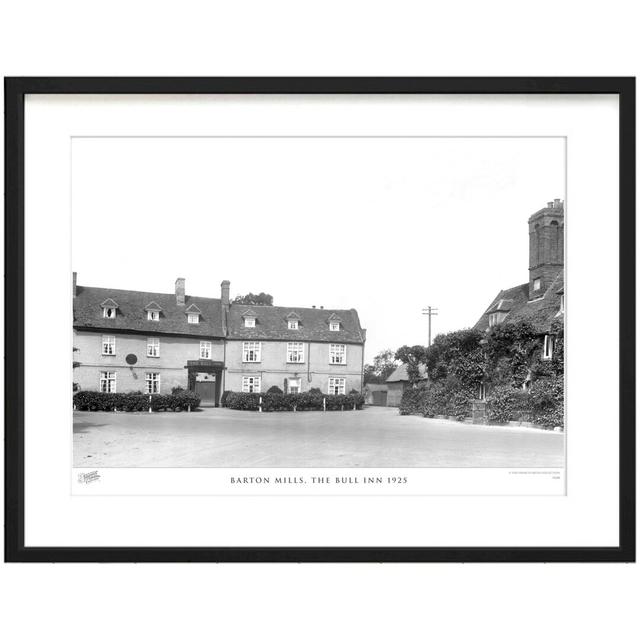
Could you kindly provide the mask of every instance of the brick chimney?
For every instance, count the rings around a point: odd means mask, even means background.
[[[76,296],[77,280],[77,272],[73,271],[72,286],[72,295],[75,299]]]
[[[178,277],[175,282],[175,286],[176,304],[180,306],[185,306],[185,278]]]
[[[230,280],[223,280],[221,283],[221,302],[224,307],[228,309],[230,302]]]
[[[540,210],[530,217],[529,222],[530,253],[529,258],[529,300],[542,297],[564,265],[564,202],[558,198],[547,203],[547,207]]]

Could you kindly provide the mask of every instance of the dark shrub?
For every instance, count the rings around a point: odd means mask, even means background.
[[[295,394],[267,393],[262,394],[250,393],[228,392],[223,399],[224,406],[232,409],[257,411],[261,406],[263,411],[291,411],[318,410],[322,410],[326,403],[326,410],[353,410],[355,404],[356,409],[361,409],[364,404],[364,396],[359,393],[344,395],[327,395],[315,393],[309,392]]]
[[[546,378],[541,378],[535,381],[531,384],[529,396],[529,408],[533,422],[547,429],[553,429],[557,427],[564,428],[564,376],[554,376]]]
[[[185,392],[185,389],[179,386],[178,386],[171,388],[171,394],[174,395],[179,394]]]
[[[314,387],[308,391],[309,394],[322,395],[320,396],[324,395],[320,388]]]
[[[276,385],[274,385],[267,390],[267,393],[280,394],[284,394],[283,390],[281,389]]]
[[[197,408],[200,404],[200,397],[193,392],[184,391],[173,394],[157,394],[151,396],[151,404],[148,395],[144,395],[140,392],[124,393],[107,393],[82,391],[74,394],[73,401],[78,410],[101,411],[148,411],[150,404],[152,411],[169,410],[178,411]]]
[[[529,394],[511,385],[494,386],[490,391],[487,400],[487,417],[490,422],[505,423],[515,420],[521,420],[527,417],[529,409]]]

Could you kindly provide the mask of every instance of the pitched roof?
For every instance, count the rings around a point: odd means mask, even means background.
[[[198,306],[194,304],[190,304],[185,310],[185,313],[196,313],[200,314],[202,313]]]
[[[247,339],[258,340],[262,339],[307,341],[362,344],[365,340],[365,335],[355,309],[347,310],[334,310],[307,308],[232,304],[230,308],[228,324],[228,337],[234,339]],[[339,313],[341,318],[340,331],[330,331],[328,322],[331,315]],[[256,318],[255,327],[245,327],[242,319],[249,311],[253,312]],[[299,316],[298,329],[288,329],[288,317],[293,312]]]
[[[510,289],[500,291],[475,325],[474,328],[478,330],[485,330],[489,328],[489,314],[497,310],[501,300],[510,300],[508,311],[502,322],[528,321],[542,333],[547,333],[560,310],[560,293],[564,292],[564,275],[562,269],[542,297],[529,301],[529,285],[526,283]]]
[[[366,384],[365,385],[365,389],[373,392],[374,391],[383,391],[388,390],[387,384],[385,383],[368,383]]]
[[[162,311],[162,307],[154,301],[149,302],[144,308],[146,311],[153,310]]]
[[[149,333],[165,333],[217,337],[223,337],[221,301],[216,299],[185,295],[186,304],[195,303],[202,310],[199,324],[188,324],[185,312],[185,306],[177,305],[175,294],[154,293],[93,287],[77,286],[74,301],[74,315],[73,324],[75,328],[137,331]],[[111,298],[118,302],[118,313],[114,319],[103,318],[101,305],[106,298]],[[159,321],[148,321],[146,310],[152,301],[163,309]]]
[[[104,308],[118,308],[118,304],[111,298],[108,298],[102,302],[100,306]]]
[[[403,363],[399,365],[391,375],[386,379],[386,383],[395,382],[408,381],[409,377],[407,371],[407,365]],[[420,363],[419,368],[422,380],[427,378],[427,373],[426,366]]]

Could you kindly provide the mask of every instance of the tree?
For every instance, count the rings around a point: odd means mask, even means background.
[[[258,294],[249,293],[245,295],[237,296],[234,298],[233,303],[239,304],[250,305],[273,306],[273,296],[266,293],[262,292]]]
[[[407,373],[410,384],[417,384],[422,378],[420,370],[420,365],[426,365],[427,359],[428,348],[421,345],[415,345],[411,347],[405,345],[396,351],[395,358],[401,362],[407,365]]]
[[[364,383],[384,383],[391,373],[397,368],[398,362],[395,357],[395,352],[390,349],[386,349],[377,354],[373,360],[373,364],[367,364],[364,368]]]

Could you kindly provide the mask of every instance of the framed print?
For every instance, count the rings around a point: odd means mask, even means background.
[[[10,561],[187,561],[372,562],[635,561],[635,80],[631,78],[10,78],[5,80],[6,252],[6,559]]]

